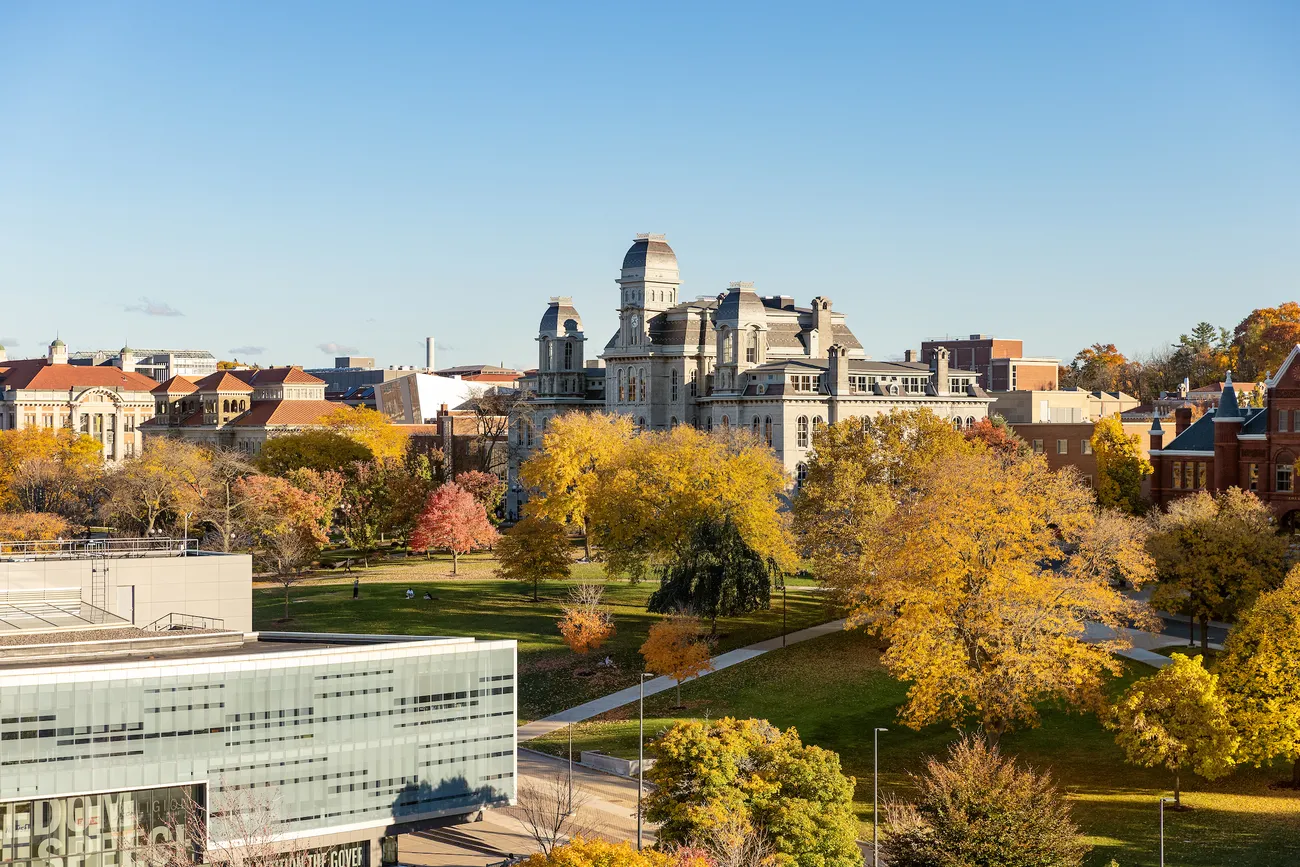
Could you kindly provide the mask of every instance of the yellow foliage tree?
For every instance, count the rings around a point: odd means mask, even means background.
[[[1119,674],[1122,665],[1113,652],[1129,645],[1122,637],[1090,644],[1082,640],[1085,624],[1095,621],[1120,632],[1129,622],[1150,623],[1146,610],[1116,591],[1109,582],[1117,571],[1139,579],[1150,567],[1137,543],[1114,547],[1114,526],[1102,533],[1091,493],[1071,472],[1051,472],[1040,456],[1009,462],[983,449],[947,454],[917,476],[914,488],[893,511],[888,532],[874,534],[876,548],[870,557],[842,565],[832,576],[848,601],[850,626],[870,626],[891,642],[882,660],[893,675],[912,682],[900,719],[915,729],[939,721],[959,722],[974,716],[992,740],[1013,727],[1037,725],[1039,703],[1051,700],[1096,710],[1104,706],[1102,674]],[[1063,548],[1078,547],[1079,553],[1060,565]]]
[[[502,535],[495,549],[499,565],[496,574],[500,577],[531,582],[533,586],[533,601],[538,601],[538,587],[541,580],[562,580],[570,575],[572,562],[568,538],[563,526],[553,521],[529,516],[521,520],[508,532]]]
[[[366,407],[341,406],[321,419],[321,425],[328,430],[346,437],[366,447],[376,459],[399,459],[403,457],[407,449],[408,433],[381,413]]]
[[[808,463],[807,476],[793,505],[794,526],[803,547],[810,552],[818,575],[831,582],[838,574],[851,581],[875,559],[875,536],[887,527],[888,518],[933,462],[952,454],[969,452],[977,448],[950,424],[927,409],[897,412],[873,418],[850,419],[820,428],[814,435],[815,451]]]
[[[54,430],[34,426],[0,432],[0,510],[53,511],[69,514],[90,498],[81,495],[100,482],[103,472],[103,445],[94,439],[65,428]]]
[[[636,581],[688,548],[694,533],[703,523],[731,521],[743,541],[764,560],[773,560],[780,569],[791,570],[797,566],[782,499],[789,480],[773,452],[742,433],[707,434],[682,425],[669,431],[642,433],[626,443],[596,475],[598,484],[588,506],[590,525],[612,573],[624,573]]]
[[[1239,758],[1259,766],[1280,757],[1293,761],[1292,786],[1300,789],[1300,565],[1292,568],[1279,588],[1260,595],[1229,634],[1218,665],[1219,687],[1227,702],[1229,718],[1241,737]]]
[[[603,604],[603,588],[594,584],[582,584],[572,589],[568,603],[562,609],[562,615],[558,623],[559,630],[564,640],[573,652],[582,655],[599,648],[615,631],[612,617]]]
[[[1211,780],[1224,776],[1232,769],[1239,739],[1228,719],[1225,701],[1216,688],[1217,678],[1202,667],[1202,658],[1173,653],[1171,664],[1153,675],[1133,683],[1116,704],[1109,724],[1117,733],[1116,740],[1130,762],[1146,767],[1164,766],[1174,774],[1175,805],[1181,806],[1180,773],[1185,769],[1191,769],[1204,778]]]
[[[8,541],[40,541],[64,538],[69,533],[69,523],[59,515],[48,513],[20,512],[22,513],[0,513],[0,553],[5,550],[4,543]]]
[[[652,625],[640,651],[646,663],[646,670],[652,673],[673,678],[676,682],[677,706],[681,706],[680,684],[684,680],[712,670],[709,645],[699,637],[700,626],[697,617],[684,614],[675,614],[667,617]]]
[[[552,419],[539,451],[523,463],[520,473],[523,484],[532,491],[527,507],[528,514],[563,524],[582,527],[587,559],[592,555],[589,525],[590,502],[599,490],[599,474],[633,439],[634,429],[630,416],[611,413],[575,413],[561,415]]]
[[[709,867],[708,862],[699,856],[686,852],[666,853],[651,849],[639,851],[628,842],[613,843],[597,838],[588,840],[581,837],[576,837],[568,843],[556,847],[548,854],[535,854],[523,861],[521,867]]]
[[[1141,491],[1142,481],[1154,471],[1150,462],[1141,455],[1138,436],[1126,434],[1119,416],[1110,416],[1097,420],[1090,440],[1097,466],[1097,498],[1100,505],[1106,508],[1116,508],[1133,515],[1145,511],[1145,504]]]

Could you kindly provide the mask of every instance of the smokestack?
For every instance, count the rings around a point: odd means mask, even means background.
[[[433,372],[435,359],[435,346],[434,337],[431,336],[426,338],[426,366],[429,372]]]

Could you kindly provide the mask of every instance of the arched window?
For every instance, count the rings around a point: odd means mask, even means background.
[[[674,415],[670,420],[670,428],[676,428],[679,423],[677,418]]]
[[[526,439],[526,446],[530,448],[533,446],[533,427],[530,421],[523,421],[522,423],[524,435]]]
[[[640,401],[645,403],[647,396],[646,392],[647,390],[646,379],[645,377],[644,368],[638,368],[638,376],[640,391]]]
[[[625,398],[626,377],[624,368],[619,368],[617,373],[618,381],[618,401],[622,402]]]
[[[691,370],[689,382],[689,394],[692,398],[697,396],[697,378],[698,370]]]
[[[896,397],[899,393],[899,387],[897,383],[889,385],[889,394]]]
[[[953,418],[953,422],[955,430],[962,430],[963,426],[962,418],[959,416]]]
[[[723,415],[721,419],[721,427],[725,432],[729,427],[729,419],[727,415]]]
[[[801,486],[806,482],[808,469],[806,464],[801,462],[796,467],[795,474],[796,486]]]
[[[677,370],[673,369],[670,377],[671,385],[671,402],[677,402],[679,395],[678,390],[679,378]]]
[[[809,445],[809,419],[805,416],[800,416],[797,420],[797,448],[807,449]]]
[[[246,410],[246,400],[240,400],[238,409],[242,412]]]
[[[712,432],[713,426],[712,419],[711,415],[706,418],[706,424],[705,428],[706,432]]]
[[[571,342],[566,341],[564,347],[564,370],[571,370],[573,362],[573,346]]]
[[[767,445],[771,447],[773,441],[772,436],[772,418],[769,416],[764,419],[764,438]]]
[[[760,435],[760,419],[757,417],[755,417],[752,422],[752,432],[755,439],[757,439]]]
[[[812,421],[814,431],[823,425],[823,419],[819,416],[815,416]]]
[[[646,420],[644,417],[640,417],[637,422],[638,427],[642,429],[646,429]]]
[[[969,417],[967,420],[967,428],[973,428],[975,424],[976,420],[974,417]]]
[[[230,407],[229,400],[225,400],[223,403],[223,412],[227,413],[230,411]]]
[[[749,331],[746,349],[746,361],[750,363],[758,363],[759,339],[759,331],[756,327]]]

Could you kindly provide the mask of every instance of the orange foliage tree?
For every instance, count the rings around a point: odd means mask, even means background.
[[[49,540],[61,538],[68,534],[69,526],[67,520],[60,516],[52,513],[22,512],[18,513],[0,513],[0,552],[4,551],[4,541],[26,541]]]
[[[571,589],[568,603],[562,608],[562,616],[557,625],[565,642],[574,653],[584,655],[600,647],[615,631],[612,615],[603,606],[603,588],[598,585],[584,584]]]
[[[1258,380],[1266,373],[1277,371],[1293,347],[1300,342],[1300,303],[1288,301],[1276,307],[1255,309],[1236,326],[1233,335],[1233,345],[1244,375]]]
[[[447,483],[431,494],[411,536],[410,549],[416,551],[426,551],[436,548],[449,550],[453,557],[453,575],[458,573],[458,555],[495,544],[499,534],[488,519],[483,505],[476,500],[472,494],[454,483]]]
[[[677,707],[681,706],[680,684],[683,680],[697,676],[712,669],[709,645],[699,638],[699,622],[696,617],[684,614],[675,614],[652,625],[640,651],[646,662],[646,670],[655,674],[671,677],[676,681]]]

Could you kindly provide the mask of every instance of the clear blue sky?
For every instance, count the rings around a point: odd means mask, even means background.
[[[389,363],[420,363],[426,333],[441,343],[440,363],[534,363],[536,324],[551,294],[573,295],[597,352],[614,328],[617,267],[635,232],[666,232],[681,261],[685,297],[716,293],[732,280],[753,280],[761,293],[832,297],[873,357],[893,357],[929,337],[980,331],[1025,339],[1027,353],[1065,356],[1098,339],[1145,352],[1205,319],[1231,327],[1251,308],[1300,297],[1300,2],[716,4],[65,2],[0,2],[0,338],[15,356],[40,353],[56,331],[74,348],[133,346],[201,347],[268,363],[328,364],[332,342]]]

